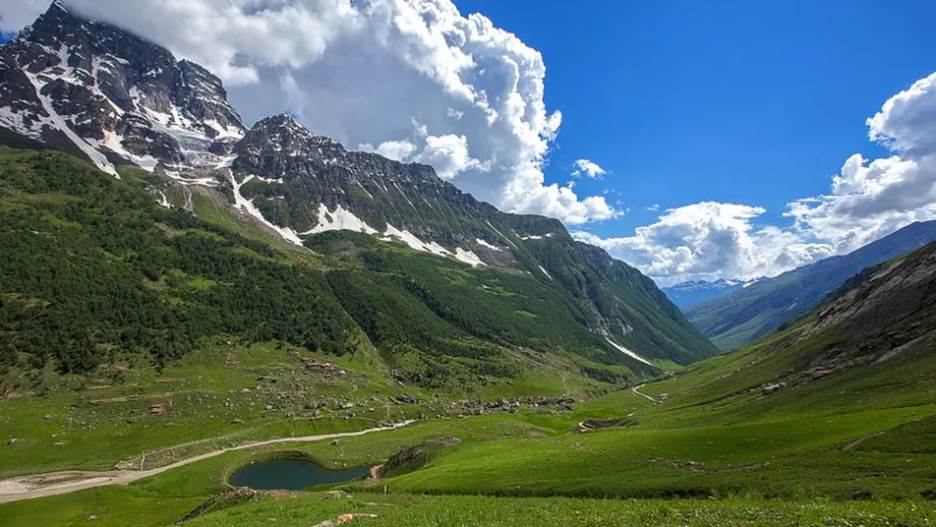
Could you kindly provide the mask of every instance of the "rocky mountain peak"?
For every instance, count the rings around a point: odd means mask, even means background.
[[[85,18],[61,2],[57,1],[14,41],[0,47],[0,128],[8,135],[13,134],[84,156],[106,171],[116,175],[115,164],[130,163],[152,170],[161,162],[167,165],[196,165],[198,155],[211,149],[214,142],[230,142],[243,136],[245,129],[240,117],[228,102],[221,81],[205,69],[189,61],[178,61],[168,50],[117,27]]]
[[[288,113],[281,113],[261,120],[254,125],[244,137],[245,143],[268,142],[279,146],[283,151],[303,152],[320,147],[344,151],[344,148],[340,144],[327,137],[314,134]]]

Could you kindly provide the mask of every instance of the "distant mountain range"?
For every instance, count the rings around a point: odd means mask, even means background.
[[[828,294],[839,287],[861,270],[908,253],[936,240],[936,221],[914,223],[846,255],[833,257],[799,268],[691,306],[685,310],[690,320],[721,349],[734,349],[772,331],[812,309]]]
[[[715,281],[698,280],[682,282],[672,286],[666,287],[661,289],[675,305],[684,310],[689,307],[702,302],[752,285],[764,279],[763,277],[751,280],[720,279]]]
[[[438,177],[431,166],[399,163],[375,154],[352,151],[330,139],[312,133],[288,115],[275,115],[248,127],[228,101],[220,79],[194,63],[176,60],[168,50],[110,25],[83,18],[56,2],[16,39],[0,47],[0,141],[18,148],[61,150],[87,160],[106,173],[139,184],[162,206],[182,210],[237,231],[263,232],[271,246],[301,253],[303,261],[311,259],[321,282],[308,302],[318,302],[336,314],[336,334],[301,337],[311,346],[320,341],[341,350],[360,340],[355,325],[392,367],[411,370],[408,378],[423,381],[449,371],[468,357],[546,347],[600,363],[646,370],[655,359],[687,364],[717,351],[646,276],[597,248],[574,241],[560,221],[539,216],[508,214],[477,200]],[[292,339],[300,335],[263,316],[225,327],[255,338]],[[119,348],[153,340],[119,337],[68,325],[80,338],[80,349]],[[219,296],[174,304],[152,304],[161,321],[195,316],[181,312]],[[43,299],[51,309],[60,306],[52,290],[7,284],[1,293]],[[184,273],[229,287],[239,284],[226,270],[194,266]],[[56,189],[54,178],[68,178],[28,156],[35,178]],[[66,189],[90,207],[89,179],[75,178]],[[155,265],[127,270],[168,285],[179,278],[164,275]],[[148,232],[165,222],[147,210],[137,227]],[[24,253],[20,265],[43,266],[50,261]],[[172,346],[174,356],[191,343],[190,333]],[[32,192],[18,180],[8,183],[11,193]],[[288,288],[281,268],[269,286]],[[395,256],[400,249],[412,257],[406,265]],[[93,251],[111,254],[95,240]],[[177,249],[162,248],[159,260]],[[49,161],[66,172],[70,165]],[[135,291],[132,279],[123,285]],[[424,256],[437,265],[425,266]]]

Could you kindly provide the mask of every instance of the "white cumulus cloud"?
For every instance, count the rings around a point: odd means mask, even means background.
[[[637,228],[633,236],[604,238],[580,231],[572,233],[577,239],[602,247],[614,256],[636,266],[662,284],[667,285],[689,279],[715,279],[723,277],[752,278],[776,273],[831,254],[829,247],[819,244],[805,243],[796,235],[771,226],[755,226],[754,220],[766,212],[763,208],[731,203],[702,202],[665,211],[655,223]]]
[[[573,163],[574,169],[571,176],[578,177],[585,175],[591,178],[600,178],[608,172],[596,163],[588,159],[578,159]]]
[[[50,0],[3,0],[0,4],[0,33],[6,34],[18,32],[20,29],[29,24],[43,11],[50,5]]]
[[[438,164],[439,173],[467,192],[509,211],[548,214],[572,224],[612,218],[615,210],[600,196],[581,197],[567,187],[546,185],[542,167],[561,123],[561,112],[547,110],[544,98],[546,67],[540,53],[481,14],[462,15],[451,0],[155,0],[146,2],[119,0],[67,0],[67,4],[84,14],[126,28],[214,71],[228,84],[231,101],[249,122],[287,110],[315,132],[330,136],[347,145],[379,145],[372,150]],[[15,31],[39,15],[47,2],[3,1],[3,29]]]
[[[465,135],[446,134],[442,136],[426,136],[426,146],[416,157],[416,161],[433,166],[440,177],[444,179],[451,179],[463,172],[470,169],[483,169],[482,163],[475,159],[471,158],[468,149],[468,141]]]
[[[411,160],[413,154],[416,150],[416,146],[411,142],[404,140],[396,141],[393,140],[384,142],[375,147],[367,142],[358,146],[359,150],[374,152],[379,154],[387,158],[403,162],[407,162]]]
[[[867,120],[870,139],[891,149],[893,156],[868,160],[862,154],[854,154],[845,161],[838,175],[833,177],[831,193],[791,202],[787,215],[795,220],[798,229],[833,245],[837,253],[850,251],[914,221],[924,221],[936,218],[936,73],[933,73],[887,100],[880,111]]]

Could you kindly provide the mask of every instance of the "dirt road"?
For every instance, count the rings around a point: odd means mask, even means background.
[[[644,393],[639,391],[642,388],[647,384],[641,384],[632,388],[632,392],[636,395],[647,399],[654,403],[659,403],[659,401],[653,397]]]
[[[280,438],[255,442],[211,451],[178,461],[167,465],[146,470],[78,471],[67,471],[21,476],[0,481],[0,503],[4,503],[64,494],[82,490],[110,485],[124,485],[193,463],[214,457],[229,452],[280,444],[310,442],[361,436],[370,433],[393,430],[410,424],[415,421],[410,420],[383,427],[377,427],[360,431],[306,436]]]

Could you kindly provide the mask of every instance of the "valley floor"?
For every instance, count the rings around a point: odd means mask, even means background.
[[[745,398],[743,402],[689,403],[688,397],[697,397],[701,380],[734,367],[730,356],[696,367],[690,384],[685,376],[648,384],[638,390],[626,389],[574,404],[570,411],[524,409],[449,417],[434,415],[397,429],[350,435],[342,432],[368,429],[363,421],[343,418],[266,424],[263,445],[239,436],[184,443],[175,455],[133,457],[147,469],[134,479],[60,495],[0,504],[0,525],[134,525],[138,527],[170,525],[190,516],[184,525],[229,525],[324,526],[344,514],[358,514],[355,524],[381,526],[500,525],[805,525],[926,526],[936,521],[932,490],[936,487],[936,456],[931,439],[936,428],[936,405],[888,403],[847,413],[763,406],[771,401],[762,397]],[[354,483],[342,486],[340,493],[317,492],[240,494],[230,491],[226,478],[238,467],[287,448],[334,468],[380,463],[407,447],[427,447],[433,453],[420,464],[372,484]],[[18,440],[3,447],[2,470],[9,475],[44,471],[28,468],[54,450],[56,467],[104,467],[126,457],[130,449],[114,452],[55,448],[50,441],[18,427]],[[43,397],[0,401],[0,416],[33,414],[40,424],[58,419],[44,414]],[[178,413],[158,426],[176,430],[178,439],[198,436],[196,415],[211,415],[218,410],[210,406],[175,410],[194,412],[190,422]],[[301,435],[311,424],[336,431],[311,438],[291,437],[288,446],[269,438]],[[132,436],[138,448],[166,453],[163,435],[147,440]],[[79,445],[99,432],[77,429],[68,436]],[[375,405],[370,387],[359,387],[363,403]],[[574,431],[585,420],[597,428],[584,434]],[[206,370],[189,365],[184,370],[202,379]],[[411,415],[431,411],[427,400]],[[241,351],[239,364],[249,362],[250,350]],[[118,405],[147,405],[130,397]],[[202,368],[210,369],[213,359],[203,358]],[[149,381],[150,388],[166,384]]]
[[[588,384],[570,385],[561,377],[523,378],[472,396],[424,392],[392,382],[377,362],[366,356],[328,357],[269,342],[244,348],[221,341],[157,372],[138,366],[117,379],[91,378],[83,388],[19,394],[0,400],[0,480],[68,470],[132,473],[133,479],[62,494],[0,504],[0,526],[69,525],[131,525],[143,527],[177,524],[196,525],[327,525],[343,514],[367,514],[353,521],[362,525],[861,525],[926,526],[936,520],[936,387],[933,366],[925,354],[905,354],[887,364],[848,371],[767,393],[761,388],[775,371],[786,371],[791,357],[751,349],[703,361],[667,378],[603,393]],[[227,479],[238,467],[287,451],[310,458],[331,469],[380,464],[402,452],[411,453],[376,482],[341,484],[342,498],[322,491],[254,494],[232,491]],[[359,432],[412,420],[407,426],[363,434]]]

